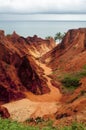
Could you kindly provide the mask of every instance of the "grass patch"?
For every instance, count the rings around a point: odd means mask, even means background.
[[[81,123],[74,122],[69,126],[60,127],[59,129],[56,130],[86,130],[86,126],[85,125]]]
[[[80,85],[82,84],[80,82],[81,78],[86,77],[86,65],[82,68],[83,69],[77,72],[75,72],[68,74],[61,74],[63,75],[58,78],[63,85],[63,89],[67,88],[65,89],[72,91],[73,91]]]
[[[60,125],[56,127],[53,126],[53,121],[49,120],[50,121],[45,121],[46,125],[46,126],[39,127],[38,124],[36,128],[35,126],[24,125],[15,121],[12,121],[8,119],[4,119],[0,118],[0,130],[86,130],[86,125],[85,125],[81,123],[73,123],[69,126],[60,126]]]
[[[39,130],[39,128],[31,126],[24,126],[24,125],[19,123],[15,121],[12,121],[8,119],[4,119],[0,118],[0,130]]]
[[[43,119],[42,117],[38,117],[34,119],[32,118],[31,118],[27,120],[26,119],[26,123],[29,125],[30,124],[34,124],[42,130],[58,130],[56,129],[58,128],[54,127],[53,126],[54,121],[49,119]]]

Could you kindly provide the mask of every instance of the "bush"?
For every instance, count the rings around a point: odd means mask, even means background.
[[[30,118],[25,121],[29,123],[31,122],[34,122],[38,124],[39,123],[45,122],[44,121],[44,119],[40,117],[36,117],[34,120],[34,118]]]
[[[61,81],[65,87],[74,87],[75,88],[79,86],[80,85],[80,81],[79,83],[80,79],[76,77],[68,76],[70,77],[63,77],[65,78],[61,80]]]
[[[30,118],[25,121],[29,123],[31,122],[34,122],[34,119],[32,118]]]
[[[60,78],[60,80],[65,87],[69,89],[73,89],[72,90],[77,88],[80,84],[80,82],[81,78],[86,77],[86,65],[84,65],[81,71],[80,71],[73,73],[68,74],[64,74],[62,78]]]
[[[36,123],[39,123],[44,121],[43,118],[39,117],[38,116],[35,120]]]

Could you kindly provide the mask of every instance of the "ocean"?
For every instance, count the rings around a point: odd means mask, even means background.
[[[62,33],[66,32],[70,29],[81,28],[86,28],[86,21],[0,21],[0,30],[4,30],[5,32],[5,34],[12,34],[13,31],[17,31],[15,32],[22,36],[26,37],[29,36],[38,35],[40,37],[44,38],[48,36],[50,36],[54,37],[57,32],[61,32]]]

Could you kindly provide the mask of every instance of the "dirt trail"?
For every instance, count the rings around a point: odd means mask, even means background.
[[[40,67],[42,67],[44,69],[44,73],[45,75],[44,76],[47,80],[47,84],[50,89],[50,92],[46,94],[40,95],[34,95],[34,94],[30,92],[26,92],[25,95],[26,93],[27,98],[33,101],[37,101],[46,102],[50,102],[59,101],[62,95],[61,94],[59,90],[60,89],[55,88],[51,83],[51,79],[47,76],[52,73],[52,72],[51,68],[48,67],[44,64],[37,62],[38,65],[39,63]]]
[[[51,81],[51,80],[47,75],[49,75],[52,71],[51,69],[47,67],[43,64],[40,63],[40,66],[44,69],[44,73],[45,75],[44,75],[47,80],[48,87],[50,88],[50,92],[46,94],[42,95],[35,95],[30,92],[26,93],[27,98],[17,101],[5,104],[3,106],[7,108],[10,114],[12,119],[15,120],[20,121],[18,122],[22,122],[31,117],[39,117],[37,116],[41,117],[48,114],[52,114],[55,113],[60,106],[59,99],[60,101],[61,95],[60,91],[56,88],[52,86]]]

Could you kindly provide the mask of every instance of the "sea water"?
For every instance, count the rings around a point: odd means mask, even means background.
[[[62,33],[66,32],[70,29],[82,28],[86,28],[86,21],[49,21],[51,20],[47,21],[37,21],[33,20],[35,21],[0,21],[0,30],[4,30],[5,32],[5,34],[10,34],[14,31],[20,35],[25,37],[29,36],[38,35],[40,37],[44,38],[48,36],[50,36],[54,37],[57,32],[61,32]]]

